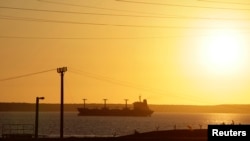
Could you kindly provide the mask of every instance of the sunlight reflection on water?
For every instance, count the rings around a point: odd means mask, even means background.
[[[167,130],[176,128],[179,129],[187,129],[189,125],[192,129],[207,128],[207,124],[230,124],[234,121],[234,124],[250,124],[250,114],[244,114],[222,113],[162,113],[156,112],[150,117],[96,117],[92,116],[86,117],[79,117],[76,112],[66,112],[64,119],[64,136],[102,136],[125,135],[134,133],[135,130],[142,132],[157,130]],[[39,135],[55,136],[59,136],[60,129],[60,116],[59,112],[41,112],[39,116]],[[0,112],[0,127],[4,124],[34,124],[35,117],[35,113],[31,112]]]

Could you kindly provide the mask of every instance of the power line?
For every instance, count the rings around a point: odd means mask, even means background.
[[[201,6],[185,5],[177,4],[161,3],[145,2],[141,1],[125,0],[116,0],[114,1],[123,2],[139,4],[155,5],[162,6],[167,6],[178,7],[195,8],[213,9],[215,9],[220,10],[218,9],[225,10],[237,10],[241,11],[250,10],[250,9],[245,9],[229,8],[218,7],[206,6]],[[105,10],[119,11],[126,12],[132,12],[148,14],[156,14],[158,13],[141,12],[137,11],[123,10],[117,9],[113,9],[98,7],[83,5],[74,4],[61,2],[58,2],[46,0],[39,0],[37,1],[42,2],[56,4],[70,6],[75,6],[80,7],[91,8]]]
[[[155,93],[157,90],[157,93],[165,93],[161,90],[158,90],[146,87],[141,85],[133,84],[129,82],[118,80],[113,78],[107,77],[101,75],[88,72],[72,68],[70,68],[69,72],[74,73],[76,74],[85,76],[99,80],[107,82],[114,84],[132,88],[139,89],[147,91],[150,91]]]
[[[250,3],[234,2],[224,1],[210,0],[199,0],[197,1],[205,2],[216,3],[229,4],[243,5],[250,5]]]
[[[142,15],[120,14],[112,14],[94,13],[81,12],[69,11],[54,10],[40,9],[26,8],[14,7],[10,7],[0,6],[1,9],[21,10],[26,11],[46,12],[56,13],[71,14],[89,15],[104,16],[108,16],[125,17],[142,18],[152,18],[171,19],[192,19],[209,20],[250,20],[250,19],[231,18],[223,18],[205,17],[187,16],[172,15],[156,16]]]
[[[27,8],[11,7],[0,6],[1,9],[5,9],[20,10],[30,11],[43,12],[52,12],[57,13],[72,14],[90,15],[106,16],[115,16],[128,17],[132,17],[139,18],[137,17],[148,18],[166,18],[168,17],[153,16],[137,15],[133,15],[117,14],[111,14],[95,13],[79,12],[71,11],[67,11],[55,10],[39,9]]]
[[[38,22],[44,22],[53,23],[70,24],[77,24],[86,25],[103,26],[108,26],[125,27],[135,27],[139,28],[137,27],[144,28],[174,28],[176,27],[170,26],[156,26],[140,25],[133,25],[119,24],[115,24],[99,23],[91,23],[83,22],[67,21],[52,20],[46,19],[29,18],[24,17],[20,17],[8,16],[0,15],[1,16],[0,19],[11,20],[29,21]],[[191,28],[189,27],[184,27],[187,28]],[[179,26],[178,28],[180,28]]]
[[[161,36],[157,36],[133,37],[43,37],[25,36],[14,36],[0,35],[0,38],[5,39],[33,39],[38,40],[42,39],[47,40],[133,40],[156,39],[163,39],[172,38],[189,37],[196,37],[211,36],[208,34],[185,34],[183,35],[179,35]],[[243,32],[237,31],[234,33],[249,34],[249,32],[245,31]]]
[[[17,79],[25,77],[27,77],[39,74],[48,72],[57,70],[55,69],[48,69],[50,70],[46,70],[38,72],[37,72],[26,74],[16,76],[5,78],[0,79],[0,82],[10,80]]]
[[[54,40],[55,38],[55,40],[59,39],[58,40],[62,39],[63,40],[106,40],[121,39],[152,39],[157,38],[155,39],[160,38],[167,38],[165,37],[99,37],[101,38],[95,37],[77,37],[79,38],[75,37],[40,37],[24,36],[1,36],[0,34],[0,38],[5,38],[9,39],[7,38],[13,39],[11,38],[22,39],[46,39],[51,40],[49,39]]]
[[[163,39],[168,38],[181,37],[179,36],[173,36],[159,37],[161,36],[157,37],[158,36],[152,37],[41,37],[25,36],[6,36],[0,35],[0,38],[9,39],[36,39],[40,40],[38,39],[53,40],[124,40],[129,39],[133,40],[142,39]],[[184,34],[183,37],[185,37]]]
[[[126,27],[143,28],[163,28],[180,29],[218,29],[216,28],[222,29],[227,28],[229,27],[219,26],[215,27],[207,26],[198,26],[200,27],[194,26],[169,26],[151,25],[141,25],[123,24],[117,24],[99,23],[94,23],[82,22],[68,21],[54,20],[44,19],[32,18],[22,17],[10,16],[0,15],[0,19],[9,20],[29,21],[36,22],[43,22],[52,23],[69,24],[76,24],[85,25],[102,26],[109,26],[122,27]],[[238,29],[244,29],[247,27],[231,27],[229,28]]]
[[[69,72],[76,73],[74,74],[82,75],[93,78],[99,80],[105,81],[110,83],[119,85],[133,88],[138,89],[144,90],[147,91],[151,91],[152,93],[152,88],[149,88],[144,86],[133,84],[129,82],[119,80],[108,77],[107,77],[100,75],[92,73],[91,73],[84,71],[72,68],[70,68]],[[158,90],[154,89],[153,92],[159,91],[158,92],[158,93],[162,90]],[[162,91],[161,93],[163,93]]]
[[[118,9],[106,8],[93,6],[85,5],[81,5],[68,3],[62,2],[58,2],[46,0],[37,0],[37,1],[45,3],[55,4],[60,5],[69,6],[80,7],[94,9],[104,10],[113,11],[126,12],[133,13],[148,14],[155,15],[155,14],[159,15],[161,13],[146,12],[139,11],[127,10]]]
[[[142,1],[128,0],[117,0],[115,1],[122,2],[130,3],[139,4],[153,5],[160,6],[167,6],[178,7],[193,8],[211,9],[220,10],[234,10],[245,11],[249,11],[250,9],[246,9],[230,8],[220,7],[204,6],[200,6],[188,5],[176,4],[162,3],[146,2]]]
[[[112,78],[104,76],[98,74],[90,73],[85,71],[72,68],[71,69],[70,67],[69,72],[74,73],[76,74],[85,76],[99,80],[114,84],[122,86],[129,87],[134,89],[141,90],[157,94],[167,94],[176,97],[186,99],[190,99],[190,97],[188,96],[183,95],[181,96],[177,96],[173,94],[171,94],[167,91],[162,90],[154,88],[153,88],[146,86],[136,84],[125,81],[119,80]],[[193,97],[192,101],[200,101],[201,98],[197,97]]]

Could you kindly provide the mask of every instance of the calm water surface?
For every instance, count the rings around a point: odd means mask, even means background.
[[[150,117],[101,117],[89,116],[87,117],[77,116],[77,112],[65,112],[64,123],[64,136],[104,136],[123,135],[132,134],[136,130],[139,132],[143,132],[157,130],[161,130],[174,129],[175,126],[178,129],[187,129],[187,126],[191,126],[193,129],[206,128],[208,124],[223,124],[221,123],[231,124],[233,120],[234,124],[250,124],[250,114],[235,114],[225,113],[227,114],[219,113],[168,113],[164,113],[156,112]],[[57,137],[60,133],[60,112],[39,112],[39,135],[43,135]],[[2,135],[2,128],[4,124],[35,124],[35,112],[0,112],[0,135]]]

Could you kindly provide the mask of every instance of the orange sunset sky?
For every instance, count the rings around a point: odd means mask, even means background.
[[[82,103],[82,99],[86,98],[88,103],[103,103],[104,98],[108,99],[107,103],[125,103],[123,99],[129,99],[128,104],[138,100],[139,96],[147,99],[150,104],[212,105],[217,104],[250,104],[250,42],[249,38],[250,18],[250,2],[246,0],[0,0],[0,59],[1,63],[0,78],[0,102],[25,102],[34,103],[37,96],[45,96],[43,103],[60,103],[60,76],[55,69],[64,66],[68,68],[64,78],[65,103]]]

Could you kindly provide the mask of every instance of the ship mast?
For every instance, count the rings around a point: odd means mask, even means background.
[[[103,99],[104,101],[104,107],[106,110],[106,103],[107,99]]]
[[[128,99],[125,99],[125,107],[127,110],[127,103]]]
[[[88,99],[83,99],[84,107],[83,107],[85,110],[85,101]]]

